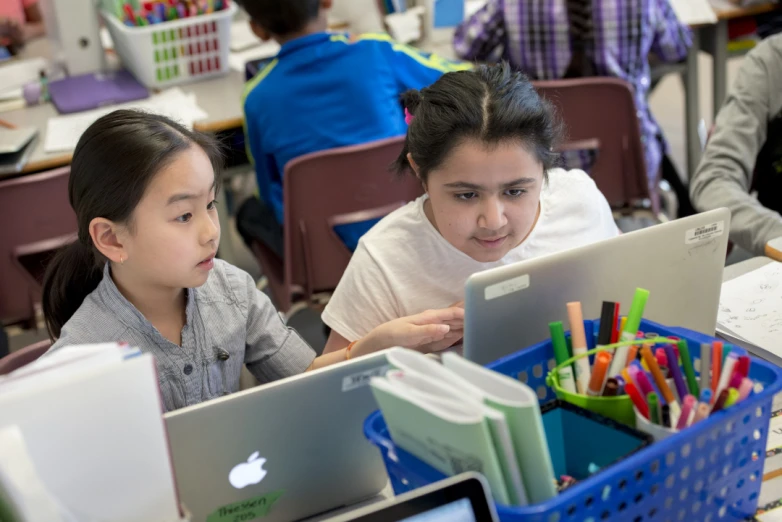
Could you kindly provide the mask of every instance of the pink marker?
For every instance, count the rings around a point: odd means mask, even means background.
[[[738,390],[745,376],[740,373],[737,368],[734,372],[729,382],[729,388],[735,388]]]
[[[738,386],[739,396],[738,402],[742,401],[748,397],[752,391],[754,387],[754,383],[750,378],[743,378],[739,387]]]
[[[641,371],[637,371],[636,375],[634,377],[638,384],[643,395],[648,396],[648,394],[655,391],[650,381],[645,372]]]
[[[694,424],[708,417],[710,412],[711,407],[710,407],[709,403],[700,402],[702,403],[698,403],[693,420],[691,424]]]
[[[681,430],[689,426],[690,424],[689,420],[692,412],[695,407],[697,402],[695,397],[693,395],[687,394],[683,401],[682,407],[682,411],[677,424],[676,429]]]

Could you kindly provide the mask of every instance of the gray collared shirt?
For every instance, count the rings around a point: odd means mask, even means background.
[[[188,290],[185,325],[182,331],[182,345],[178,346],[165,338],[118,290],[110,275],[108,263],[101,282],[63,327],[60,337],[50,350],[55,350],[68,345],[118,341],[123,341],[155,356],[161,393],[167,412],[239,391],[241,364],[246,364],[249,370],[263,383],[301,373],[312,363],[315,353],[295,331],[286,327],[268,297],[257,289],[250,275],[227,263],[216,259],[214,268],[204,286]]]

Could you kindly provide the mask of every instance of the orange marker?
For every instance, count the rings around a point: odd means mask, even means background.
[[[656,359],[653,354],[649,345],[644,345],[641,349],[641,354],[643,359],[646,363],[657,386],[665,401],[669,404],[674,402],[675,398],[662,373]]]
[[[596,354],[589,385],[587,392],[588,396],[598,396],[602,395],[602,391],[608,370],[612,357],[610,353],[603,351]]]
[[[717,390],[719,383],[721,372],[723,343],[719,341],[713,342],[712,361],[711,390],[712,389],[712,401],[713,403],[717,396]]]
[[[625,367],[629,367],[631,363],[636,360],[639,347],[638,345],[631,345],[627,353],[627,358]]]

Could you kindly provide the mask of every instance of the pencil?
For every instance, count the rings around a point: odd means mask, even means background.
[[[2,119],[0,119],[0,126],[9,129],[13,129],[11,130],[18,128],[14,124]]]

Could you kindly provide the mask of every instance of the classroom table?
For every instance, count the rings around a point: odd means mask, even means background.
[[[723,282],[726,282],[745,274],[758,269],[774,261],[768,257],[760,256],[731,265],[725,267],[723,274]]]
[[[195,94],[198,105],[209,115],[206,119],[195,122],[195,129],[207,132],[218,132],[242,127],[242,116],[241,99],[245,81],[243,72],[231,70],[227,75],[189,84],[179,85],[183,92]],[[70,164],[72,152],[47,153],[44,149],[44,140],[48,120],[59,115],[53,104],[46,103],[36,106],[0,113],[0,118],[18,126],[36,126],[39,130],[39,136],[27,165],[22,169],[25,174],[56,168]],[[44,38],[33,41],[27,45],[22,53],[20,58],[50,57],[49,41]]]

